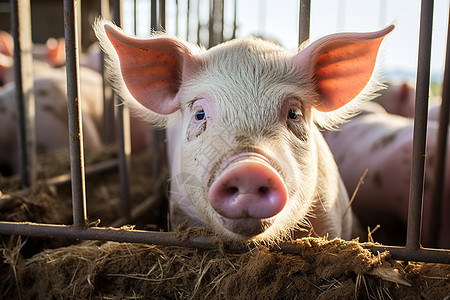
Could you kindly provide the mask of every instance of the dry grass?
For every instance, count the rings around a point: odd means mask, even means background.
[[[263,246],[250,247],[249,251],[241,253],[226,252],[222,244],[219,250],[207,250],[109,242],[105,243],[90,242],[63,247],[68,241],[30,238],[23,240],[19,237],[2,236],[2,263],[0,267],[0,298],[9,299],[223,299],[301,299],[307,298],[330,299],[389,299],[410,298],[441,299],[450,294],[450,265],[403,263],[392,260],[387,253],[373,254],[357,241],[325,240],[317,238],[307,238],[295,241],[295,245],[300,251],[300,255],[289,255],[270,251]],[[0,190],[6,191],[0,198],[0,217],[6,220],[66,223],[70,222],[70,194],[65,196],[66,190],[55,190],[44,185],[32,189],[25,194],[13,196],[9,193],[16,184],[0,178]],[[117,174],[109,174],[88,183],[88,193],[90,205],[89,211],[92,219],[102,218],[101,226],[118,217],[118,201]],[[133,162],[134,171],[132,197],[136,201],[150,194],[150,157],[144,156]],[[193,228],[178,232],[179,239],[186,239],[199,234],[207,234],[206,230]],[[368,231],[369,240],[373,238],[376,228]],[[56,171],[45,171],[52,175]]]

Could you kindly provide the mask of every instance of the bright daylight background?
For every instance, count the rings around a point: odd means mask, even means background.
[[[406,80],[414,85],[417,66],[418,40],[419,34],[420,0],[313,0],[311,6],[311,28],[310,39],[313,41],[327,34],[344,31],[376,31],[392,23],[396,24],[396,29],[387,38],[383,44],[381,58],[381,70],[387,79],[398,82]],[[285,47],[289,49],[296,49],[298,40],[298,0],[237,0],[237,36],[257,35],[276,39]],[[433,81],[441,81],[444,68],[448,18],[449,14],[449,1],[443,0],[435,0],[431,70]],[[137,0],[138,36],[146,36],[149,32],[149,15],[150,9],[148,0]],[[166,0],[166,31],[171,34],[176,34],[176,0]],[[178,32],[180,37],[186,39],[186,22],[187,0],[178,0],[179,4]],[[225,36],[230,38],[232,29],[234,9],[234,0],[225,0]],[[124,29],[128,32],[133,32],[133,0],[124,0]],[[190,27],[189,40],[196,42],[197,22],[197,1],[191,0]],[[207,27],[209,0],[200,0],[200,22]]]

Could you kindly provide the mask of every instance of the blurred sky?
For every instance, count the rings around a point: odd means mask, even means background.
[[[399,80],[407,79],[413,83],[417,67],[417,62],[420,10],[420,0],[313,0],[311,6],[311,28],[310,39],[313,41],[325,35],[337,32],[348,31],[373,31],[378,30],[392,23],[396,24],[396,29],[387,38],[383,44],[381,55],[381,68],[385,74]],[[291,49],[296,49],[298,40],[298,0],[237,0],[238,5],[237,16],[237,36],[259,35],[276,39],[285,47]],[[449,14],[449,1],[443,0],[435,0],[431,70],[435,78],[442,76],[444,66],[447,31],[447,21]],[[148,25],[149,13],[148,0],[137,0],[138,6],[138,35],[143,36],[148,35],[149,30]],[[176,17],[175,0],[166,0],[166,31],[172,34],[176,32]],[[225,36],[231,36],[231,29],[233,21],[234,1],[225,0]],[[179,0],[179,35],[186,40],[186,0]],[[133,17],[128,17],[132,10],[132,0],[124,0],[124,29],[128,32],[133,32]],[[197,1],[191,0],[191,32],[189,39],[195,42],[197,25]],[[200,9],[200,17],[201,23],[206,24],[208,17],[208,9]],[[208,8],[208,0],[200,0],[200,8]],[[399,74],[404,76],[398,79]]]

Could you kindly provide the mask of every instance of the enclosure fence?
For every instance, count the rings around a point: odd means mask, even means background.
[[[71,181],[73,210],[73,225],[42,224],[26,222],[0,222],[0,234],[45,237],[67,238],[155,244],[213,249],[218,247],[209,237],[203,236],[194,237],[184,241],[180,240],[175,233],[138,230],[125,230],[114,228],[91,227],[87,222],[86,195],[85,180],[92,174],[119,168],[121,189],[122,217],[114,223],[115,228],[128,223],[151,207],[165,193],[157,192],[137,207],[130,208],[129,185],[130,134],[128,110],[123,106],[118,106],[118,137],[119,151],[118,160],[110,161],[88,168],[84,164],[84,155],[79,77],[78,36],[78,0],[64,0],[64,24],[66,51],[67,88],[70,142],[71,174],[65,175],[47,180],[49,184],[58,185]],[[450,249],[421,248],[421,224],[424,183],[425,156],[429,84],[430,78],[430,58],[434,2],[430,0],[423,0],[421,4],[419,47],[417,73],[413,152],[407,230],[406,246],[372,245],[368,247],[374,252],[389,251],[396,260],[450,263]],[[18,107],[20,152],[21,164],[21,180],[24,190],[36,182],[36,160],[33,122],[34,106],[31,47],[30,0],[10,0],[13,37],[14,38],[15,78]],[[432,236],[438,236],[440,226],[438,214],[442,213],[439,209],[443,196],[445,152],[449,117],[450,61],[450,44],[447,44],[446,64],[444,76],[439,135],[439,151],[435,176],[438,180],[434,187]],[[299,43],[309,39],[310,1],[300,0]],[[151,28],[164,28],[165,20],[165,0],[151,0]],[[210,40],[210,46],[221,41],[223,37],[223,17],[216,10],[223,8],[223,1],[211,0],[210,27],[216,22],[222,22],[222,32],[210,31],[211,35],[220,36]],[[154,131],[154,159],[153,176],[156,183],[165,154],[156,146],[165,138],[161,131]],[[293,243],[282,242],[275,250],[296,255],[300,251]],[[121,0],[114,0],[113,4],[114,20],[120,27],[122,23]],[[108,1],[100,0],[100,13],[105,15],[109,10]],[[111,122],[111,117],[104,116],[104,123]],[[157,185],[155,191],[162,189]],[[233,36],[236,30],[234,26]]]

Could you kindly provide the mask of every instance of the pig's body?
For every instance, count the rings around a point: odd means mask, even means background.
[[[69,146],[67,107],[67,98],[65,74],[65,69],[52,69],[35,77],[34,84],[36,110],[36,125],[35,123],[37,153],[47,152]],[[15,100],[15,88],[14,83],[9,83],[2,91],[0,95],[0,135],[0,172],[5,175],[17,174],[19,165],[18,156],[17,127],[17,110]],[[86,146],[99,147],[101,143],[99,132],[101,124],[102,102],[98,99],[102,99],[101,80],[100,75],[90,70],[82,68],[80,72],[81,78],[81,88],[84,142]]]
[[[107,22],[98,22],[96,32],[110,60],[109,73],[116,91],[126,103],[146,119],[163,125],[172,124],[168,130],[168,152],[172,179],[170,201],[172,224],[204,225],[229,240],[240,241],[270,242],[303,235],[311,230],[321,236],[350,238],[351,213],[342,218],[349,200],[330,151],[316,125],[334,126],[334,121],[347,117],[350,108],[335,112],[358,95],[370,79],[380,43],[392,27],[380,32],[367,34],[344,34],[327,37],[316,42],[298,54],[291,53],[274,44],[251,38],[231,41],[217,46],[207,51],[188,45],[175,38],[163,35],[144,40],[126,36],[115,26]]]
[[[349,193],[353,193],[365,169],[369,169],[363,183],[358,192],[357,197],[352,206],[353,210],[362,223],[366,225],[382,224],[388,227],[398,221],[406,225],[407,218],[412,151],[413,120],[384,112],[380,110],[372,110],[359,116],[340,126],[339,131],[328,131],[323,134],[333,153],[341,175]],[[426,177],[424,195],[424,202],[423,239],[427,242],[430,220],[430,208],[431,190],[434,179],[434,162],[438,128],[437,122],[430,121],[428,125],[427,144]],[[450,184],[444,184],[444,200],[441,210],[441,231],[438,246],[450,248]],[[450,180],[450,162],[447,158],[446,165],[446,182]],[[447,145],[447,157],[450,153]]]

